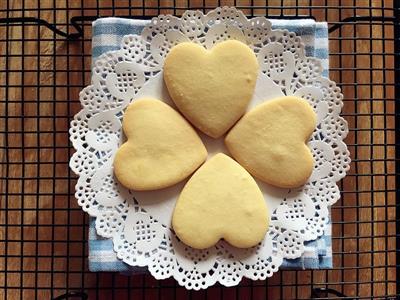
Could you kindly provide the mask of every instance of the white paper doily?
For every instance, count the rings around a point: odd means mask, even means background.
[[[337,201],[340,196],[336,182],[344,177],[350,163],[349,153],[343,141],[348,132],[347,123],[339,115],[343,105],[341,92],[334,82],[321,76],[322,68],[319,59],[305,56],[305,50],[300,37],[286,30],[272,30],[270,22],[263,17],[247,19],[243,13],[233,8],[216,8],[205,15],[198,11],[186,11],[182,17],[162,16],[155,18],[143,30],[141,35],[129,35],[124,37],[120,50],[108,52],[95,61],[92,76],[92,84],[81,90],[80,99],[83,108],[71,123],[70,138],[76,151],[70,160],[70,166],[79,177],[76,187],[76,197],[80,206],[96,219],[96,230],[100,236],[112,238],[118,258],[133,266],[147,266],[151,274],[158,280],[172,276],[182,285],[189,289],[202,289],[219,282],[227,287],[238,284],[243,276],[256,280],[272,276],[279,268],[284,258],[298,258],[303,252],[304,242],[315,239],[322,234],[328,219],[328,207]],[[256,247],[248,249],[237,249],[221,240],[216,246],[205,250],[196,250],[186,246],[179,241],[170,229],[170,222],[176,198],[186,181],[161,191],[143,192],[128,191],[115,180],[112,165],[114,156],[123,139],[121,125],[124,108],[133,100],[145,96],[151,96],[164,101],[174,107],[164,85],[162,71],[164,58],[170,49],[179,42],[192,41],[210,49],[214,44],[228,39],[236,39],[245,43],[254,50],[260,64],[260,71],[254,96],[250,104],[249,109],[264,101],[283,95],[294,95],[305,99],[314,109],[318,117],[317,126],[309,142],[315,161],[314,170],[307,184],[302,188],[291,190],[274,188],[258,181],[272,214],[269,230],[263,242]],[[214,140],[200,134],[211,156],[220,151],[227,153],[223,145],[223,139]]]

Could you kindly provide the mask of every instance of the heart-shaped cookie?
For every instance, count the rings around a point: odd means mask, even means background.
[[[220,153],[212,158],[199,168],[187,183],[182,191],[175,208],[172,221],[173,229],[182,242],[196,249],[204,249],[215,245],[220,239],[224,239],[235,247],[245,248],[254,246],[263,240],[269,224],[269,215],[263,195],[255,181],[248,172],[235,161],[224,154]]]
[[[197,169],[205,160],[207,156],[207,151],[196,132],[186,120],[177,112],[169,106],[161,101],[152,99],[139,99],[129,105],[124,114],[123,127],[127,140],[117,151],[114,161],[114,172],[119,182],[129,189],[138,190],[152,190],[164,188],[175,184],[184,179]]]
[[[164,68],[164,80],[172,99],[179,109],[192,124],[206,134],[214,138],[220,137],[245,113],[247,106],[253,95],[258,73],[258,64],[255,54],[247,45],[235,40],[229,40],[218,44],[210,50],[206,50],[202,46],[192,43],[185,42],[173,47],[165,59]]]
[[[225,139],[225,143],[233,157],[254,176],[265,182],[279,187],[288,188],[298,187],[304,184],[311,175],[313,168],[313,157],[310,150],[306,144],[316,125],[316,116],[312,108],[304,99],[289,96],[268,101],[258,106],[243,116],[227,135]]]

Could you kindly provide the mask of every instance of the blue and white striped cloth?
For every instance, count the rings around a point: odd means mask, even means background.
[[[140,34],[142,28],[150,21],[146,20],[136,20],[117,18],[102,18],[93,22],[92,36],[92,57],[93,61],[102,54],[108,51],[119,49],[121,41],[124,35],[131,34]],[[283,28],[296,33],[299,36],[301,36],[306,46],[306,52],[308,56],[314,56],[321,59],[324,69],[324,76],[328,76],[329,71],[328,48],[328,35],[327,24],[323,22],[318,22],[308,19],[302,20],[272,20],[272,24],[273,28]],[[95,222],[92,217],[90,221],[89,238],[89,269],[94,272],[98,271],[131,272],[136,273],[145,272],[146,268],[133,267],[129,266],[117,258],[113,248],[112,240],[102,238],[96,234],[95,226]],[[300,258],[292,260],[284,260],[283,267],[293,269],[311,269],[332,268],[331,223],[326,228],[324,235],[318,239],[307,243],[304,254]]]

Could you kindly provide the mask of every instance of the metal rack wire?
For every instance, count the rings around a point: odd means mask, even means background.
[[[387,299],[400,297],[400,219],[400,203],[396,195],[400,186],[399,143],[400,88],[396,78],[400,78],[400,3],[396,1],[377,0],[355,1],[335,0],[315,1],[307,0],[285,1],[244,0],[230,1],[199,0],[59,1],[54,0],[20,1],[7,0],[0,3],[0,173],[0,297],[4,299],[65,299],[69,296],[85,299],[305,299]],[[148,275],[125,276],[111,273],[90,273],[87,269],[87,242],[88,218],[75,203],[74,194],[75,178],[68,167],[68,160],[73,151],[67,137],[70,118],[79,110],[78,92],[90,81],[91,34],[91,21],[100,16],[122,16],[136,18],[148,18],[161,14],[181,15],[188,8],[206,11],[221,5],[236,6],[250,16],[312,18],[328,21],[330,26],[330,75],[341,87],[345,96],[343,114],[349,123],[350,133],[347,139],[353,161],[350,173],[341,183],[342,199],[332,208],[334,268],[330,270],[282,270],[269,280],[256,282],[245,280],[236,288],[212,287],[206,291],[194,292],[184,290],[173,280],[156,281]]]

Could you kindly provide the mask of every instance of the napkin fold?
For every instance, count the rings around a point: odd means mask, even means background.
[[[123,36],[129,34],[140,34],[143,28],[150,20],[114,18],[101,18],[93,22],[92,27],[92,63],[102,54],[108,51],[118,50]],[[316,22],[310,19],[294,20],[279,20],[271,20],[273,29],[286,29],[302,37],[303,42],[305,46],[307,56],[313,56],[321,59],[322,65],[324,70],[323,75],[328,77],[329,71],[328,29],[326,22]],[[95,219],[90,217],[89,232],[89,270],[93,272],[103,271],[131,273],[141,273],[146,271],[146,268],[130,266],[118,259],[113,249],[113,244],[111,239],[106,239],[101,237],[96,234],[95,223]],[[324,234],[320,238],[306,243],[303,255],[300,258],[289,260],[285,258],[281,268],[292,269],[319,269],[332,268],[331,226],[330,222],[326,227]]]

